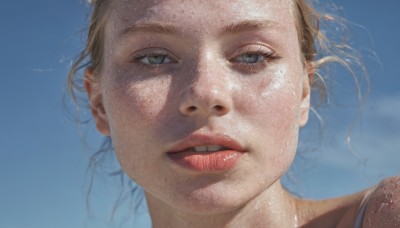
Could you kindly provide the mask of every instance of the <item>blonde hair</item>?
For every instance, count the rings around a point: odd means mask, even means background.
[[[311,0],[293,0],[294,2],[298,36],[304,62],[314,69],[309,73],[313,75],[310,82],[314,91],[317,91],[319,99],[314,99],[314,103],[310,110],[317,116],[317,119],[321,119],[316,111],[319,106],[326,101],[327,89],[326,81],[329,75],[324,74],[324,68],[332,63],[336,63],[348,70],[355,83],[357,98],[360,104],[365,96],[360,87],[359,76],[366,79],[369,88],[368,78],[359,54],[347,44],[347,38],[345,34],[338,34],[341,36],[331,36],[335,34],[327,34],[329,30],[322,31],[320,26],[324,26],[330,29],[335,28],[340,31],[346,31],[344,20],[327,13],[319,13],[314,6],[315,1]],[[67,80],[68,90],[79,108],[79,106],[89,107],[89,103],[83,83],[83,75],[78,72],[85,68],[91,68],[94,72],[95,78],[92,80],[98,80],[103,64],[104,42],[104,31],[110,11],[112,0],[88,0],[92,7],[92,12],[85,47],[71,67]],[[92,155],[89,166],[90,170],[94,171],[97,167],[104,159],[107,151],[112,151],[111,139],[106,137],[101,147],[96,153]],[[88,192],[90,192],[93,179],[91,179]],[[122,171],[117,173],[123,175]]]

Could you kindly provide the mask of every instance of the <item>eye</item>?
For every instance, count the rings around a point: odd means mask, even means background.
[[[242,63],[249,64],[256,64],[256,63],[264,61],[266,58],[263,54],[259,53],[244,53],[232,59],[232,62]]]
[[[165,54],[151,54],[147,55],[143,55],[135,58],[135,61],[137,61],[143,64],[148,65],[157,65],[173,63],[173,59],[167,55]]]
[[[275,53],[275,52],[268,48],[262,46],[258,46],[250,45],[252,46],[247,46],[239,49],[234,57],[229,60],[232,64],[232,67],[241,72],[248,74],[252,74],[257,73],[267,68],[275,60],[282,58]]]

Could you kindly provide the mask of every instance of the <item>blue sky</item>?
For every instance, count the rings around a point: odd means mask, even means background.
[[[108,227],[107,218],[116,197],[118,182],[112,179],[96,182],[96,189],[93,195],[94,216],[87,216],[85,205],[85,197],[86,169],[89,152],[84,150],[80,140],[80,131],[74,123],[67,118],[63,97],[65,89],[65,78],[72,60],[82,47],[83,35],[78,31],[84,27],[88,10],[80,0],[21,0],[3,2],[0,8],[0,78],[0,137],[1,141],[0,164],[0,227],[14,228],[25,227],[33,228]],[[352,45],[358,48],[364,55],[372,82],[372,91],[353,132],[352,141],[353,151],[348,150],[344,142],[349,125],[352,121],[353,109],[336,107],[326,109],[323,146],[304,161],[296,161],[295,182],[291,184],[304,197],[319,198],[336,196],[353,192],[375,184],[382,178],[400,173],[400,28],[400,2],[396,0],[377,1],[373,0],[357,0],[349,1],[341,0],[334,3],[344,8],[344,13],[351,22]],[[91,142],[95,145],[99,137],[92,128],[89,132]],[[145,217],[135,224],[147,224]],[[347,99],[340,92],[338,98]],[[374,51],[380,60],[374,60]]]

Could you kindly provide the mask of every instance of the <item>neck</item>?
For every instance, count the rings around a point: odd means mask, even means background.
[[[207,227],[223,227],[227,228],[232,227],[297,227],[297,218],[296,201],[281,185],[279,181],[277,182],[254,198],[234,210],[217,214],[197,214],[179,210],[157,200],[149,194],[146,194],[148,205],[154,228],[167,227],[175,227],[173,228],[188,227],[198,228]]]

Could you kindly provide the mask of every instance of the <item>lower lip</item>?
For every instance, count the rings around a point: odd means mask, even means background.
[[[169,153],[168,155],[170,158],[181,166],[194,171],[207,172],[215,172],[227,170],[232,169],[235,165],[238,160],[242,155],[243,153],[237,151],[231,150],[224,150],[226,151],[208,152],[201,152],[187,151],[175,153]]]

